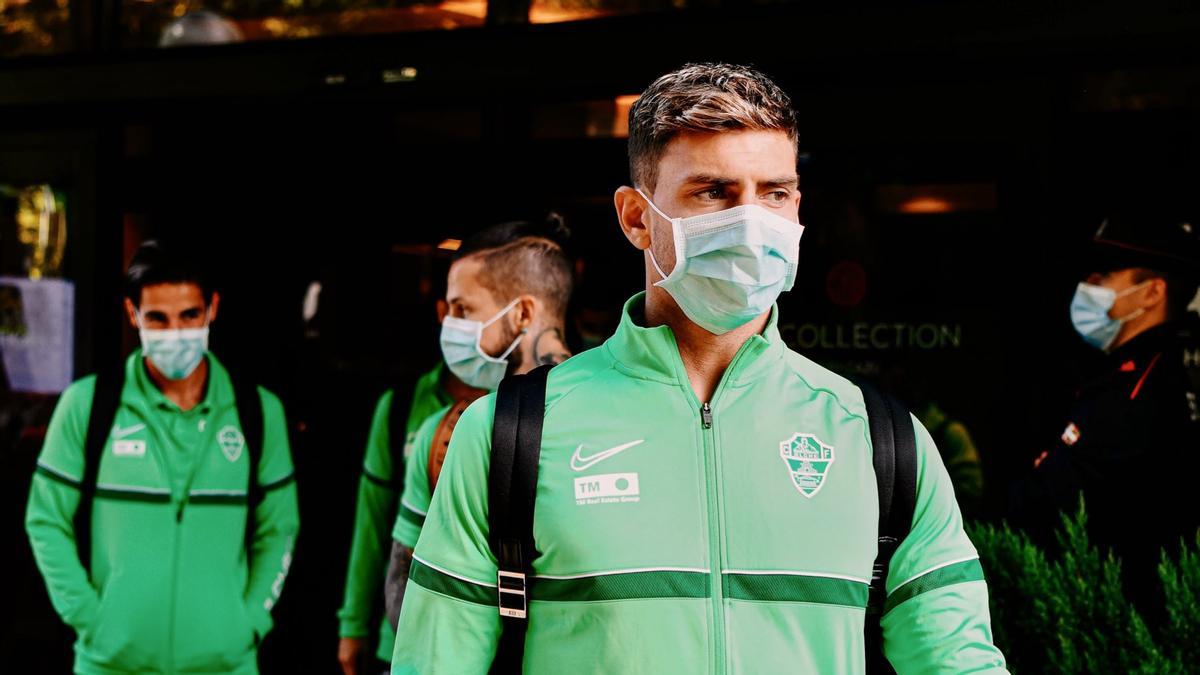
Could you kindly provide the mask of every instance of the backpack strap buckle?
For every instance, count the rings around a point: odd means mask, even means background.
[[[497,575],[498,585],[498,607],[500,616],[522,619],[527,618],[526,576],[524,573],[499,570]]]

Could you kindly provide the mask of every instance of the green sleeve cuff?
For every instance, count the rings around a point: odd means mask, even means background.
[[[348,619],[339,621],[339,638],[368,638],[371,632],[363,621],[356,619]]]
[[[357,603],[350,602],[353,596],[351,590],[347,589],[346,596],[346,602],[337,612],[339,630],[338,634],[340,638],[351,638],[368,637],[370,633],[368,622],[369,607],[360,607]]]
[[[265,609],[262,604],[256,604],[252,603],[248,609],[251,625],[259,642],[269,633],[273,626],[273,619],[269,610]]]

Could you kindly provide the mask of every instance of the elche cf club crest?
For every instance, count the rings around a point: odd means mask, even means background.
[[[217,439],[219,445],[226,458],[231,462],[236,462],[241,455],[245,445],[245,438],[239,429],[228,424],[218,432]]]
[[[834,448],[821,442],[815,435],[798,433],[780,444],[780,454],[789,471],[793,485],[805,498],[812,498],[823,486],[828,472],[835,459]]]

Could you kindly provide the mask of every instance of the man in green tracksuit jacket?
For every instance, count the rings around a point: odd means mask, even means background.
[[[148,241],[135,255],[127,280],[126,308],[143,346],[126,360],[118,407],[100,455],[91,512],[91,545],[86,567],[80,558],[73,518],[80,505],[85,458],[84,448],[97,377],[80,379],[64,392],[52,417],[31,488],[25,526],[57,613],[77,632],[75,673],[257,673],[256,647],[272,626],[271,611],[281,594],[300,521],[284,411],[276,396],[258,387],[262,415],[262,447],[256,476],[250,476],[250,458],[228,371],[207,349],[207,325],[216,318],[219,299],[195,268],[167,248]],[[257,481],[261,496],[252,515],[247,513],[249,480]]]
[[[634,187],[621,187],[614,198],[624,234],[646,257],[648,291],[629,300],[616,336],[555,368],[549,375],[533,527],[536,546],[524,659],[525,672],[716,673],[855,673],[864,671],[864,609],[876,548],[878,502],[864,402],[857,387],[786,348],[779,336],[775,298],[794,281],[800,238],[795,116],[787,96],[761,73],[735,65],[690,65],[656,80],[631,110],[629,148]],[[488,472],[494,395],[469,407],[458,425],[414,558],[393,659],[394,673],[485,673],[493,661],[502,624],[497,607],[497,565],[488,543]],[[975,551],[965,535],[946,471],[927,432],[917,429],[917,492],[913,526],[891,562],[883,627],[885,654],[900,673],[1005,672],[1003,657],[992,643],[986,589]]]
[[[455,361],[462,372],[480,387],[480,394],[495,390],[504,375],[525,373],[541,365],[561,363],[570,356],[563,338],[566,310],[572,291],[572,264],[565,250],[569,231],[556,214],[551,214],[545,222],[514,221],[491,226],[467,239],[456,253],[449,275],[446,296],[451,315],[457,322],[486,320],[498,315],[503,318],[477,332],[478,337],[470,340],[464,355],[456,353],[458,342],[453,339],[454,322],[443,341],[446,359]],[[464,406],[460,405],[441,408],[420,423],[408,461],[401,505],[392,531],[394,560],[408,561],[418,539],[445,456],[445,449]],[[402,587],[388,597],[389,615],[398,617]],[[496,368],[480,368],[473,364],[487,363],[490,356]],[[496,359],[491,355],[509,352],[505,359]]]
[[[390,434],[394,392],[390,388],[379,399],[372,419],[358,492],[354,530],[346,578],[343,604],[339,611],[339,660],[345,675],[355,675],[369,632],[373,608],[382,608],[385,568],[390,548],[390,534],[399,506],[400,492],[403,488],[403,468],[394,467]],[[426,417],[450,404],[469,389],[440,363],[415,381],[405,423],[406,436],[403,447],[403,457],[407,458],[411,453],[417,428]],[[390,661],[394,635],[392,627],[380,611],[378,658],[385,663]]]
[[[344,675],[356,675],[372,608],[384,600],[385,565],[391,557],[399,566],[388,572],[402,593],[407,556],[417,537],[403,541],[408,550],[397,550],[392,541],[394,530],[420,517],[428,508],[428,470],[428,460],[433,428],[456,406],[463,407],[487,392],[479,378],[488,371],[461,367],[483,357],[472,349],[466,361],[458,356],[453,368],[443,362],[417,381],[407,419],[401,476],[393,465],[389,441],[389,426],[393,392],[385,393],[376,408],[364,463],[344,603],[339,613],[340,629],[339,659]],[[553,255],[539,255],[552,238],[565,236],[565,227],[553,213],[545,223],[511,222],[493,226],[467,239],[457,251],[449,272],[447,300],[439,301],[439,322],[486,318],[499,311],[511,298],[500,300],[479,273],[483,252],[505,250],[487,261],[494,268],[517,263],[522,267],[514,276],[538,277],[540,286],[552,287],[556,295],[570,296],[570,265],[560,246]],[[506,329],[509,325],[498,320],[480,336],[497,354],[504,350],[508,342],[492,347],[492,341],[519,339],[521,343],[509,359],[524,359],[538,347],[543,357],[562,351],[561,334],[564,299],[556,321],[529,323],[536,331],[533,340]],[[377,656],[381,661],[380,672],[385,671],[394,646],[394,615],[382,621]],[[425,420],[432,420],[429,435],[421,441],[417,430]],[[504,316],[520,315],[522,310],[515,308]],[[412,494],[409,487],[414,481],[420,484]],[[526,370],[536,365],[529,360]]]

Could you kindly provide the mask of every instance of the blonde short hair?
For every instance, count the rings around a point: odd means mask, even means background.
[[[656,183],[658,163],[669,141],[680,132],[718,132],[730,130],[776,130],[784,132],[795,146],[798,140],[797,120],[789,97],[766,75],[749,67],[720,63],[699,63],[686,65],[655,80],[642,94],[630,110],[628,149],[631,177],[635,186],[652,189]]]

